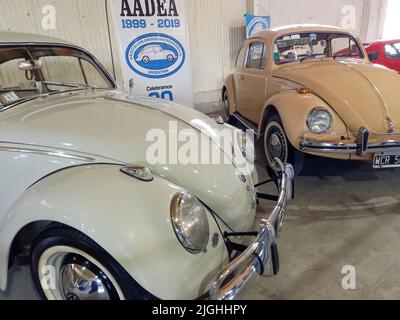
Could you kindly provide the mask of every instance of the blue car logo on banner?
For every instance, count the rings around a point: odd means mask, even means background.
[[[185,50],[179,41],[168,35],[157,33],[151,33],[140,36],[132,41],[127,48],[126,53],[126,60],[129,67],[135,72],[143,77],[152,78],[164,78],[172,75],[178,71],[183,65],[185,61]]]
[[[247,38],[251,37],[251,36],[260,31],[262,31],[270,28],[271,21],[269,16],[255,16],[250,14],[246,14],[246,32]]]

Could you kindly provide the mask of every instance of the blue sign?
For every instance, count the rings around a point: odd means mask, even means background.
[[[158,33],[149,33],[138,37],[135,39],[128,45],[125,56],[128,66],[136,73],[144,77],[155,79],[168,77],[176,73],[185,63],[185,50],[181,43],[176,39],[169,35]]]
[[[270,28],[271,24],[271,21],[270,16],[255,16],[251,14],[246,14],[246,32],[247,38],[251,37],[251,36],[260,31],[262,31]]]

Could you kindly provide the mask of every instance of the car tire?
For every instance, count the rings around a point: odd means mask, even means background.
[[[269,167],[279,172],[279,168],[276,165],[273,159],[278,158],[283,162],[292,164],[294,168],[296,176],[300,173],[304,165],[304,161],[305,157],[304,153],[297,150],[291,145],[287,137],[283,127],[282,122],[278,114],[273,114],[268,120],[266,126],[264,134],[263,145],[268,167]]]
[[[35,286],[43,300],[153,300],[157,299],[138,284],[116,260],[95,242],[79,231],[65,226],[56,224],[42,232],[33,243],[31,254],[31,273]]]
[[[172,54],[168,54],[167,57],[167,61],[172,62],[174,60],[174,56]]]
[[[148,56],[144,56],[142,59],[142,62],[146,64],[148,64],[150,62],[150,58]]]
[[[223,100],[222,98],[224,113],[226,120],[229,120],[230,116],[230,112],[229,97],[227,89],[225,89],[223,95]]]

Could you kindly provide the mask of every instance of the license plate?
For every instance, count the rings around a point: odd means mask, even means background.
[[[400,167],[400,152],[388,152],[384,153],[379,153],[375,155],[373,163],[373,167],[377,169],[388,168],[395,168]]]

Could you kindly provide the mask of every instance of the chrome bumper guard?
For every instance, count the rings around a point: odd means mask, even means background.
[[[304,133],[301,138],[300,145],[300,149],[307,152],[326,153],[334,153],[355,154],[359,156],[364,156],[370,153],[386,152],[395,151],[400,151],[400,133],[375,134],[368,131],[368,129],[360,128],[356,134],[347,132],[343,133],[326,133],[322,135],[349,136],[356,136],[356,139],[354,143],[320,141],[307,139]],[[371,142],[371,137],[381,139],[384,141],[375,142]]]
[[[278,202],[276,206],[269,217],[265,219],[261,219],[257,236],[253,243],[251,243],[243,253],[224,267],[219,273],[213,282],[209,293],[212,300],[233,300],[239,298],[253,281],[261,275],[266,276],[272,276],[275,274],[274,263],[274,254],[277,254],[277,250],[276,241],[279,236],[286,212],[286,205],[288,201],[292,199],[293,191],[293,184],[294,172],[293,167],[289,164],[283,164],[279,159],[275,159],[281,169],[280,177]]]

